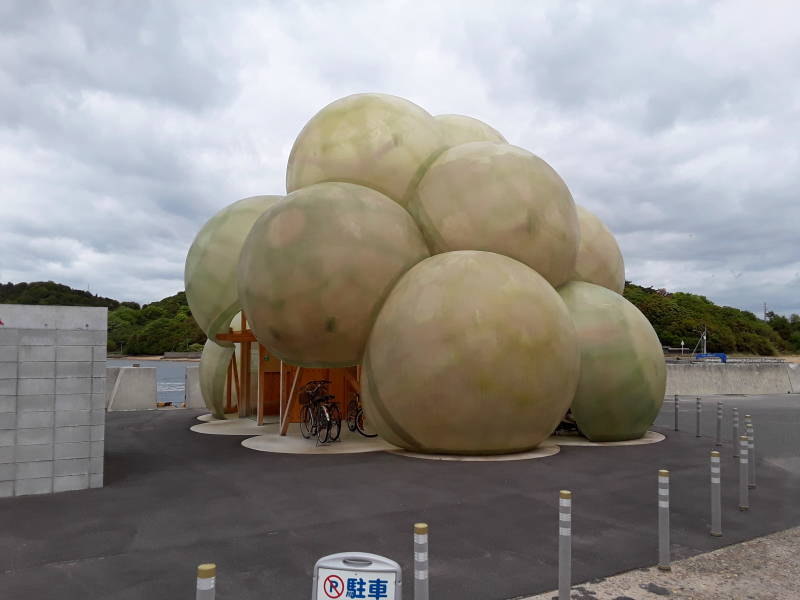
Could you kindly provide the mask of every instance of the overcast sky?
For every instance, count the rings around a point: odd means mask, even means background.
[[[249,194],[283,194],[286,161],[295,136],[314,113],[333,100],[355,92],[383,92],[406,97],[434,114],[463,113],[482,119],[550,163],[566,181],[577,202],[596,212],[617,236],[625,256],[628,279],[641,284],[703,294],[715,301],[761,313],[763,302],[778,313],[800,312],[800,9],[796,2],[544,2],[540,1],[456,2],[193,2],[0,0],[0,281],[53,280],[115,298],[149,302],[183,289],[183,260],[195,234],[212,213]]]

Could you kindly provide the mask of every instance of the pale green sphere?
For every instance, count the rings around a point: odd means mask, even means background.
[[[577,255],[575,273],[572,279],[603,286],[622,295],[625,282],[625,270],[623,257],[619,247],[613,235],[599,218],[583,207],[578,205],[577,210],[580,232],[580,242]]]
[[[535,447],[550,435],[568,409],[576,388],[579,369],[579,352],[572,322],[563,301],[546,280],[522,263],[491,252],[461,251],[436,255],[418,264],[402,277],[388,297],[372,328],[362,364],[362,401],[370,424],[385,440],[411,451],[462,454],[491,454],[523,451]]]
[[[245,239],[256,219],[268,208],[280,200],[282,196],[255,196],[240,200],[221,210],[204,225],[195,238],[189,250],[186,260],[184,277],[187,302],[198,325],[209,338],[214,339],[218,333],[225,333],[232,318],[240,309],[237,293],[237,271],[240,252]],[[230,345],[230,342],[219,342],[223,345]]]
[[[583,282],[571,282],[559,289],[574,323],[581,354],[579,383],[572,404],[572,415],[583,434],[592,441],[620,441],[640,438],[653,423],[660,410],[666,386],[666,369],[662,347],[653,327],[642,313],[622,296],[601,286]]]
[[[296,139],[289,158],[287,170],[287,193],[317,183],[329,181],[343,181],[371,187],[404,205],[430,162],[443,147],[440,129],[432,116],[420,107],[402,98],[383,94],[355,94],[336,101],[320,110],[306,125]]]
[[[234,353],[234,348],[230,346],[222,346],[209,339],[204,346],[199,366],[199,383],[202,396],[205,404],[215,418],[224,420],[225,386],[229,364]]]
[[[577,214],[572,196],[561,178],[547,163],[524,149],[512,145],[487,142],[474,142],[450,148],[437,158],[421,180],[416,193],[409,202],[409,210],[418,222],[433,253],[461,250],[479,250],[495,252],[519,260],[535,270],[556,287],[571,279],[574,272],[579,239]]]
[[[244,246],[239,267],[239,298],[256,337],[274,355],[290,364],[313,367],[333,367],[359,364],[372,323],[389,290],[406,271],[429,255],[422,235],[407,211],[384,195],[370,188],[347,183],[329,182],[302,188],[268,210],[255,224]]]
[[[445,145],[451,147],[467,143],[482,141],[500,143],[507,143],[506,139],[496,129],[481,121],[472,117],[455,114],[435,115],[436,120],[440,127]]]

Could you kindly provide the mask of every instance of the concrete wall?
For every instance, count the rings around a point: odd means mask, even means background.
[[[0,397],[0,496],[36,494],[102,487],[105,421],[105,375],[107,312],[106,308],[0,305]]]
[[[782,394],[800,391],[800,387],[796,386],[793,389],[789,366],[785,363],[688,363],[686,364],[667,364],[667,384],[666,395],[705,395],[728,394]],[[796,372],[795,381],[800,374]]]
[[[113,387],[108,398],[108,411],[157,409],[156,368],[128,367],[120,367]]]
[[[790,384],[792,388],[793,393],[800,393],[800,364],[794,363],[789,363],[787,366],[787,371],[789,378]]]
[[[199,366],[187,366],[185,378],[185,408],[206,409],[205,403],[203,399],[200,387],[199,372]]]

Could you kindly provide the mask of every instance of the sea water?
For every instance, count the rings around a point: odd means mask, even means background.
[[[106,365],[110,367],[130,367],[136,364],[143,368],[152,367],[157,369],[156,375],[157,389],[157,401],[180,406],[185,402],[185,371],[187,366],[198,366],[199,362],[187,361],[155,360],[128,360],[108,359]]]

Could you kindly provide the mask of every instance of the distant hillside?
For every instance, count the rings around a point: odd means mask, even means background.
[[[65,285],[49,282],[16,283],[0,284],[0,303],[13,304],[50,305],[107,307],[111,309],[116,308],[120,305],[120,301],[94,295],[87,291],[77,290]]]
[[[87,291],[77,290],[65,285],[52,282],[31,282],[33,283],[0,284],[0,303],[20,304],[109,307],[108,330],[108,351],[128,354],[159,355],[169,351],[201,350],[206,337],[194,320],[189,309],[184,292],[142,306],[134,302],[124,302],[94,295]]]
[[[679,292],[671,293],[626,282],[624,296],[641,310],[653,325],[663,345],[678,347],[683,339],[689,350],[693,348],[705,326],[709,329],[708,350],[766,355],[772,355],[783,352],[800,352],[800,315],[786,317],[768,312],[768,321],[759,320],[753,313],[730,307],[718,306],[703,296]],[[144,305],[101,297],[54,282],[0,284],[0,303],[88,306],[105,306],[109,308],[108,350],[127,354],[158,355],[168,351],[199,350],[206,339],[191,315],[184,292]]]
[[[652,324],[663,345],[679,347],[682,339],[691,351],[706,326],[708,330],[708,352],[746,353],[762,355],[774,355],[781,352],[800,350],[800,317],[793,315],[789,318],[772,315],[767,322],[757,318],[753,313],[726,306],[718,306],[703,296],[680,292],[670,293],[652,288],[645,288],[626,281],[624,296],[641,310]],[[775,325],[778,321],[786,326],[776,330]]]

